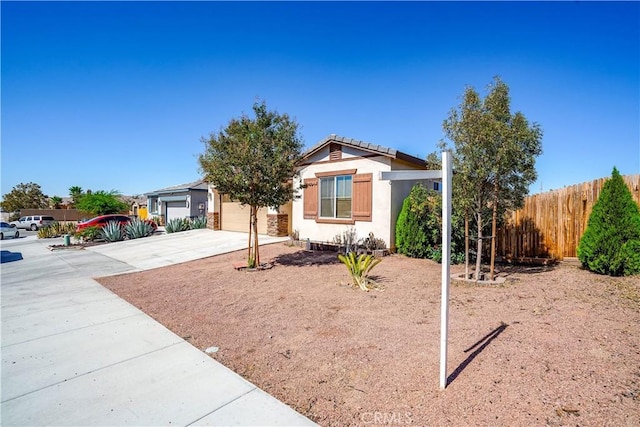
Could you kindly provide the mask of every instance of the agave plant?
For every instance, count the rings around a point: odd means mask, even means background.
[[[113,242],[120,241],[124,240],[125,234],[123,228],[120,223],[121,222],[115,221],[109,221],[102,229],[101,235],[103,239],[109,242]]]
[[[189,220],[182,218],[173,218],[166,222],[165,229],[166,233],[173,233],[178,232],[185,231],[189,229]]]
[[[197,217],[192,219],[190,225],[190,229],[202,229],[206,228],[207,224],[207,218],[204,216],[200,216],[202,217]]]
[[[126,224],[124,229],[126,237],[130,239],[134,239],[139,238],[150,236],[154,231],[153,227],[150,222],[144,221],[138,218],[133,218],[130,222]]]
[[[338,255],[339,260],[346,266],[354,281],[363,291],[367,291],[372,288],[367,284],[371,281],[367,276],[370,271],[379,263],[381,262],[381,259],[377,259],[370,255],[362,254],[356,257],[355,252],[349,252],[346,256],[341,254]]]

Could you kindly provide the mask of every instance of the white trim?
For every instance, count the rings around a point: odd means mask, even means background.
[[[379,178],[381,180],[397,181],[398,180],[414,180],[437,179],[442,179],[442,170],[426,170],[422,171],[400,170],[397,171],[381,171]]]

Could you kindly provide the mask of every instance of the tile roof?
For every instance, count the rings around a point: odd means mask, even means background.
[[[313,146],[304,153],[302,157],[305,159],[325,146],[333,142],[352,147],[379,154],[396,159],[403,160],[422,165],[425,164],[425,160],[401,152],[384,146],[341,136],[335,134],[331,134]]]
[[[145,193],[145,195],[150,195],[162,193],[167,193],[186,190],[193,190],[191,189],[200,190],[207,190],[208,187],[206,182],[203,180],[199,180],[193,182],[174,186],[168,187],[161,189]]]

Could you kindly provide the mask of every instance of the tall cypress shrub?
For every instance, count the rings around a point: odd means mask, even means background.
[[[578,257],[584,267],[594,272],[615,276],[640,274],[640,209],[633,199],[630,191],[616,168],[614,166],[611,179],[605,182],[600,195],[594,206],[585,231],[580,241],[577,249]]]
[[[442,244],[442,195],[436,191],[430,190],[417,183],[412,189],[409,195],[403,202],[403,206],[396,223],[396,248],[398,252],[414,258],[428,258],[438,262],[442,260],[441,248]],[[464,237],[461,217],[454,214],[452,218],[452,263],[461,263],[464,259]]]

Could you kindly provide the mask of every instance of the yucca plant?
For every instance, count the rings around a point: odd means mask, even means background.
[[[174,218],[166,222],[165,229],[166,233],[173,233],[178,232],[185,231],[189,229],[189,220],[184,218]]]
[[[47,238],[51,238],[56,236],[52,233],[51,227],[42,227],[44,228],[40,228],[37,232],[37,237],[40,239]]]
[[[67,234],[73,234],[75,230],[75,225],[72,223],[68,223],[54,222],[49,226],[45,228],[49,230],[51,237],[56,237],[61,236]]]
[[[124,240],[125,235],[122,225],[117,221],[109,221],[102,229],[102,238],[108,242],[113,242],[120,241]]]
[[[377,259],[371,255],[362,254],[357,257],[354,252],[349,252],[346,256],[341,254],[338,255],[339,260],[346,266],[354,281],[363,291],[367,291],[372,288],[367,284],[371,281],[367,276],[370,271],[379,263],[381,262],[381,259]]]
[[[197,217],[192,219],[190,225],[190,229],[202,229],[206,228],[207,224],[207,218],[204,216],[200,216],[202,217]]]
[[[153,226],[148,222],[142,220],[138,218],[133,218],[130,222],[126,224],[124,229],[126,237],[130,239],[143,238],[151,235],[154,231]]]

